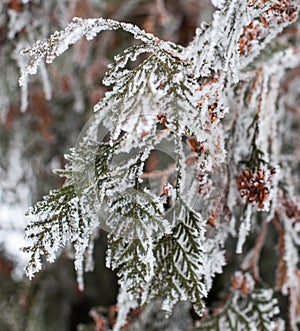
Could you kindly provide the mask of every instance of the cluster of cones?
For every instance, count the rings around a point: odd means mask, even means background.
[[[258,203],[258,209],[264,209],[264,202],[269,199],[270,191],[269,186],[270,178],[276,173],[274,168],[270,171],[270,175],[267,175],[265,171],[259,168],[254,174],[251,170],[245,168],[242,173],[237,179],[237,186],[241,197],[246,200],[249,204],[253,204]]]

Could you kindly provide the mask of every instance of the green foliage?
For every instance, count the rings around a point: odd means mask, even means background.
[[[271,47],[271,56],[259,56],[274,37],[288,39],[279,34],[285,27],[296,20],[298,7],[293,0],[280,3],[273,1],[213,1],[216,8],[211,24],[204,24],[198,29],[192,42],[186,47],[162,40],[132,24],[108,19],[90,19],[74,18],[65,28],[23,50],[22,54],[32,57],[22,69],[20,81],[25,94],[29,75],[35,74],[39,66],[45,71],[43,61],[50,63],[83,37],[91,41],[102,31],[120,29],[131,34],[137,41],[135,45],[127,48],[110,65],[102,83],[109,89],[95,107],[95,114],[84,128],[76,145],[67,157],[68,163],[65,169],[56,172],[67,179],[61,189],[53,190],[29,211],[30,220],[25,232],[30,244],[24,250],[32,255],[26,270],[30,277],[41,269],[42,257],[52,263],[59,252],[70,243],[74,250],[74,261],[80,289],[83,289],[83,272],[93,269],[93,243],[101,228],[109,232],[106,266],[118,272],[120,288],[118,299],[118,317],[113,327],[118,331],[126,324],[126,315],[139,306],[151,305],[152,300],[162,300],[162,307],[169,316],[178,302],[189,301],[200,318],[205,310],[205,299],[212,288],[215,275],[223,272],[223,266],[228,262],[236,268],[244,266],[239,257],[258,213],[262,216],[259,226],[281,219],[278,232],[282,241],[281,271],[285,273],[279,286],[284,291],[294,289],[298,258],[291,259],[300,243],[292,236],[298,213],[297,208],[291,217],[295,221],[289,222],[287,213],[283,212],[289,203],[278,186],[278,174],[275,167],[283,164],[280,125],[286,122],[285,101],[279,87],[286,72],[299,66],[299,55],[286,39],[278,43],[288,47]],[[274,330],[278,327],[274,319],[278,311],[272,289],[254,289],[259,280],[258,257],[265,240],[265,236],[259,236],[253,248],[253,261],[246,266],[253,273],[254,279],[248,274],[245,284],[234,287],[224,304],[215,314],[201,320],[196,330]],[[160,167],[161,156],[157,152],[167,151],[171,160],[166,167]],[[225,244],[237,237],[236,251],[232,252]],[[297,308],[294,297],[290,316],[295,316]]]
[[[55,255],[49,255],[49,251],[57,251],[67,244],[67,240],[72,234],[76,233],[80,227],[76,228],[79,224],[74,224],[74,212],[77,211],[78,213],[76,217],[79,223],[81,221],[80,214],[80,207],[76,195],[74,185],[69,185],[57,190],[52,190],[49,195],[35,205],[30,211],[31,214],[36,215],[40,215],[39,220],[34,227],[29,224],[25,230],[28,238],[34,242],[33,246],[24,247],[25,252],[31,253],[30,263],[30,267],[27,271],[30,277],[32,277],[30,270],[38,271],[41,267],[41,263],[40,259],[41,255],[44,255],[48,261],[53,261]],[[58,238],[53,237],[55,231]],[[57,244],[57,238],[59,243]]]
[[[215,313],[210,317],[203,319],[198,327],[194,328],[193,331],[233,331],[231,330],[240,331],[253,331],[251,330],[267,331],[274,330],[275,326],[274,318],[279,312],[277,305],[277,300],[273,298],[273,291],[264,289],[260,290],[258,289],[251,293],[247,294],[243,294],[237,291],[233,291],[226,300],[224,306],[217,309]]]
[[[188,299],[192,303],[195,310],[200,316],[203,313],[204,303],[203,299],[206,295],[206,289],[204,283],[204,266],[206,257],[203,248],[204,233],[203,232],[203,221],[200,215],[195,213],[188,208],[182,200],[179,200],[174,212],[177,223],[174,227],[171,234],[163,236],[158,242],[154,250],[154,255],[157,262],[154,271],[154,275],[150,287],[150,296],[158,295],[164,299],[163,306],[167,306],[166,310],[170,313],[176,302]]]

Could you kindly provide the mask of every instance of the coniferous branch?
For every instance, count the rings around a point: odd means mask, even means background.
[[[274,298],[274,291],[270,289],[254,289],[252,277],[248,274],[243,275],[238,272],[234,276],[232,283],[232,293],[229,293],[223,304],[210,316],[203,318],[199,324],[200,325],[192,330],[197,331],[203,331],[207,330],[215,331],[220,330],[229,331],[234,330],[238,331],[251,330],[270,331],[276,329],[276,319],[279,312],[277,299]]]
[[[237,253],[241,253],[257,211],[269,212],[268,221],[274,216],[278,189],[273,166],[280,164],[277,131],[277,124],[281,114],[276,111],[279,86],[285,71],[300,64],[297,55],[285,40],[271,52],[263,50],[282,29],[296,19],[298,8],[293,0],[280,4],[270,1],[213,1],[219,9],[215,12],[212,23],[199,29],[194,40],[186,49],[168,42],[164,42],[132,25],[103,19],[84,20],[76,18],[62,31],[24,51],[34,58],[24,70],[20,82],[26,82],[28,74],[34,74],[44,57],[50,63],[83,36],[92,40],[100,31],[122,29],[133,34],[143,44],[127,48],[110,67],[103,83],[113,88],[95,107],[94,121],[90,123],[81,142],[69,157],[69,165],[61,174],[67,177],[66,185],[59,191],[54,191],[32,209],[31,215],[36,219],[30,223],[27,230],[34,242],[27,250],[34,253],[27,271],[30,275],[39,269],[40,254],[47,254],[50,246],[50,261],[59,247],[71,241],[75,248],[75,265],[79,273],[78,277],[81,285],[84,256],[97,230],[104,227],[110,232],[107,265],[113,269],[119,269],[121,289],[119,300],[119,318],[114,330],[119,330],[129,309],[157,297],[163,297],[163,308],[169,313],[179,300],[190,300],[199,316],[203,313],[205,298],[212,285],[212,279],[225,266],[224,245],[230,233],[238,238]],[[236,289],[221,312],[202,322],[199,330],[213,328],[274,330],[272,320],[277,308],[271,290],[248,290],[251,282]],[[152,152],[165,143],[175,156],[173,162],[172,183],[164,183],[162,192],[154,192],[146,186],[145,168]],[[217,199],[209,196],[213,175],[219,171],[218,165],[226,160],[226,115],[236,107],[235,116],[232,143],[231,177],[221,208]],[[299,243],[287,221],[284,221],[286,259],[294,254]],[[47,217],[54,227],[68,234],[52,244],[51,235],[46,236],[42,226],[47,229]],[[293,289],[296,265],[294,260],[287,262],[287,281],[281,288]],[[147,58],[131,69],[127,69],[141,54]],[[102,129],[106,130],[107,138],[97,136]],[[77,238],[74,233],[73,226],[78,227]],[[101,217],[106,219],[106,224],[101,224]],[[67,188],[72,188],[72,194],[68,195]],[[245,169],[239,166],[246,161]],[[229,210],[226,218],[222,213]]]
[[[142,302],[143,293],[146,285],[153,276],[154,257],[152,256],[153,252],[152,241],[151,239],[144,239],[143,241],[137,238],[130,239],[130,238],[125,237],[113,238],[112,236],[109,242],[109,247],[106,265],[114,270],[118,268],[119,270],[118,275],[120,278],[120,283],[124,290],[139,302]]]
[[[31,253],[31,258],[26,270],[30,278],[33,277],[33,274],[41,269],[41,255],[44,255],[48,261],[53,262],[56,252],[66,245],[68,241],[75,241],[78,233],[79,225],[82,220],[80,217],[80,207],[78,203],[78,199],[75,192],[74,186],[70,185],[71,186],[66,186],[59,190],[52,190],[48,196],[44,197],[43,201],[38,202],[33,208],[29,210],[28,214],[34,215],[38,215],[38,219],[33,223],[29,223],[25,229],[25,233],[32,243],[32,246],[25,247],[24,251]],[[77,225],[73,220],[72,216],[77,218]]]
[[[150,283],[150,289],[149,294],[150,298],[158,295],[164,299],[163,308],[170,313],[172,308],[178,301],[187,299],[191,301],[196,311],[201,315],[204,307],[204,299],[207,293],[204,281],[204,266],[206,262],[206,257],[203,249],[204,233],[204,226],[205,222],[201,220],[201,216],[192,211],[182,201],[180,206],[180,200],[172,213],[174,213],[174,219],[177,225],[173,229],[172,234],[163,236],[157,243],[154,249],[155,262],[154,273]]]
[[[176,54],[182,50],[178,45],[162,41],[150,34],[129,23],[125,23],[103,18],[95,19],[84,19],[75,17],[70,24],[66,27],[64,31],[56,32],[50,36],[50,38],[43,41],[37,41],[31,48],[27,48],[22,51],[23,56],[27,54],[34,58],[27,67],[22,70],[22,74],[19,81],[21,85],[25,83],[29,74],[33,75],[37,73],[38,66],[41,65],[41,60],[46,57],[46,63],[52,63],[56,57],[65,52],[69,46],[75,43],[84,36],[85,36],[87,40],[91,40],[95,38],[98,33],[107,30],[112,30],[123,29],[123,30],[133,34],[134,38],[152,46],[157,50],[162,49]]]

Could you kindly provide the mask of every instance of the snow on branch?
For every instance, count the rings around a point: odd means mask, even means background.
[[[110,19],[99,18],[97,19],[85,19],[74,17],[64,30],[54,32],[49,38],[42,41],[38,41],[32,46],[21,51],[21,55],[29,55],[33,58],[27,66],[21,70],[21,76],[19,80],[20,87],[25,84],[28,75],[32,75],[36,74],[41,61],[44,57],[47,63],[52,63],[56,57],[62,54],[68,49],[70,45],[74,44],[83,37],[85,36],[87,40],[93,40],[100,32],[110,30],[116,30],[121,29],[132,34],[134,38],[141,41],[146,44],[154,45],[159,49],[164,49],[167,51],[173,52],[179,48],[177,45],[170,43],[163,42],[152,34],[148,33],[134,25],[129,23],[120,22]]]
[[[53,191],[29,212],[32,218],[25,232],[31,244],[26,250],[33,255],[26,273],[31,276],[41,268],[41,256],[52,262],[60,248],[72,242],[75,252],[75,266],[81,285],[83,269],[95,234],[101,228],[109,232],[107,267],[118,270],[122,289],[119,298],[119,320],[114,330],[119,330],[130,307],[136,307],[138,302],[144,304],[157,297],[163,298],[162,308],[169,314],[179,300],[189,300],[200,317],[204,313],[204,300],[212,287],[214,275],[222,272],[232,253],[228,254],[226,242],[230,234],[237,238],[236,253],[242,254],[248,247],[248,237],[261,223],[271,221],[277,212],[276,197],[279,191],[280,140],[279,125],[283,111],[278,109],[279,86],[286,71],[299,65],[299,55],[287,39],[280,39],[280,48],[274,39],[285,27],[296,19],[298,7],[295,1],[216,1],[212,2],[217,8],[211,24],[197,30],[196,36],[187,48],[163,41],[131,24],[105,19],[88,19],[74,18],[66,28],[22,51],[23,55],[30,55],[33,59],[22,71],[20,85],[27,83],[28,76],[36,73],[43,60],[49,63],[83,37],[91,41],[100,31],[121,29],[130,33],[142,43],[126,49],[110,66],[102,83],[112,88],[95,107],[95,115],[82,133],[82,139],[69,157],[69,165],[60,173],[68,179],[63,189]],[[232,330],[256,329],[274,330],[277,302],[273,298],[273,291],[259,288],[250,274],[241,277],[235,275],[232,292],[220,312],[203,321],[197,330],[225,329]],[[127,64],[146,52],[146,58],[132,67]],[[285,237],[286,258],[292,250],[287,248],[292,238]],[[290,280],[294,272],[295,265],[290,263]],[[168,154],[170,160],[164,160],[162,154]]]

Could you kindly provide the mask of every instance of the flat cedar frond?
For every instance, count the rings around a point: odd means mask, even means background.
[[[34,207],[29,210],[28,215],[38,215],[38,219],[35,219],[34,223],[29,223],[25,230],[26,235],[33,245],[23,249],[27,252],[31,254],[31,258],[27,268],[27,272],[30,278],[33,277],[33,274],[41,269],[41,256],[45,256],[48,261],[53,262],[57,251],[66,246],[69,241],[75,241],[77,236],[79,226],[82,220],[80,216],[80,208],[74,187],[70,185],[71,186],[66,186],[59,190],[54,190],[41,201],[37,203]],[[77,217],[77,223],[75,223],[73,217]]]
[[[21,54],[25,55],[27,54],[35,58],[30,63],[23,71],[19,82],[22,84],[26,81],[27,74],[36,74],[38,66],[40,65],[42,59],[45,58],[47,63],[52,63],[55,58],[65,52],[69,46],[75,43],[84,36],[85,36],[87,40],[91,40],[96,37],[96,35],[105,30],[113,30],[122,29],[133,34],[136,39],[140,39],[144,43],[152,45],[156,45],[155,49],[164,49],[167,51],[175,52],[176,48],[180,50],[180,47],[170,43],[166,43],[140,29],[136,26],[129,23],[125,23],[103,18],[95,19],[84,19],[75,17],[72,21],[66,28],[64,31],[56,32],[50,36],[50,38],[43,41],[38,41],[30,48],[24,49]]]
[[[203,319],[198,327],[191,330],[196,331],[215,331],[219,330],[230,331],[234,330],[239,331],[249,331],[253,330],[268,331],[276,329],[276,318],[279,312],[277,301],[273,296],[273,291],[269,289],[261,289],[245,295],[238,292],[233,292],[227,300],[226,304],[213,315]]]
[[[204,233],[204,222],[200,216],[190,210],[184,205],[178,206],[178,210],[174,211],[174,217],[178,224],[173,229],[171,235],[166,235],[159,240],[156,245],[154,250],[154,254],[156,262],[153,277],[150,282],[150,291],[149,296],[158,295],[164,299],[163,306],[170,314],[175,303],[181,300],[190,300],[193,304],[195,310],[201,315],[204,307],[204,302],[203,300],[206,295],[206,288],[204,284],[204,266],[206,262],[206,257],[203,249]]]
[[[299,216],[296,207],[286,212],[291,203],[287,196],[293,196],[295,183],[288,180],[296,175],[287,171],[290,165],[297,172],[298,166],[291,163],[291,155],[297,153],[297,146],[290,146],[291,152],[287,158],[281,155],[290,141],[289,128],[295,133],[294,118],[298,113],[297,83],[287,82],[281,87],[285,74],[300,66],[299,37],[296,32],[289,34],[281,33],[289,24],[296,22],[299,5],[298,1],[264,1],[212,0],[215,9],[211,24],[204,24],[196,30],[196,35],[187,48],[162,40],[132,24],[106,19],[90,19],[74,18],[65,29],[23,50],[21,54],[30,56],[32,60],[22,69],[20,82],[25,92],[29,75],[35,74],[40,65],[45,77],[44,59],[50,63],[83,37],[91,41],[102,31],[120,29],[130,33],[138,42],[115,57],[102,82],[110,88],[94,107],[95,113],[82,131],[75,147],[66,157],[68,161],[66,168],[57,172],[67,180],[61,189],[52,191],[29,211],[30,220],[25,232],[30,245],[23,250],[32,255],[26,271],[30,277],[41,269],[42,256],[52,263],[61,249],[71,244],[75,252],[74,257],[80,288],[83,288],[83,271],[92,269],[92,246],[99,229],[109,232],[107,267],[118,271],[120,290],[118,301],[118,316],[113,331],[118,331],[126,324],[126,316],[131,309],[160,298],[164,309],[169,316],[178,302],[189,301],[200,318],[204,313],[208,292],[213,288],[215,275],[222,273],[226,264],[233,266],[232,270],[244,264],[253,271],[254,279],[249,274],[237,276],[225,304],[211,316],[201,319],[195,330],[278,330],[275,317],[279,313],[273,290],[254,288],[260,280],[258,254],[267,243],[265,234],[255,239],[252,232],[267,228],[265,224],[277,224],[281,242],[280,268],[281,276],[278,285],[284,294],[291,296],[290,319],[294,326],[300,319],[297,294],[291,295],[292,291],[299,292],[294,280],[299,280],[297,252],[300,242],[296,234],[299,229]],[[250,251],[254,244],[251,263],[242,263],[244,251]]]

